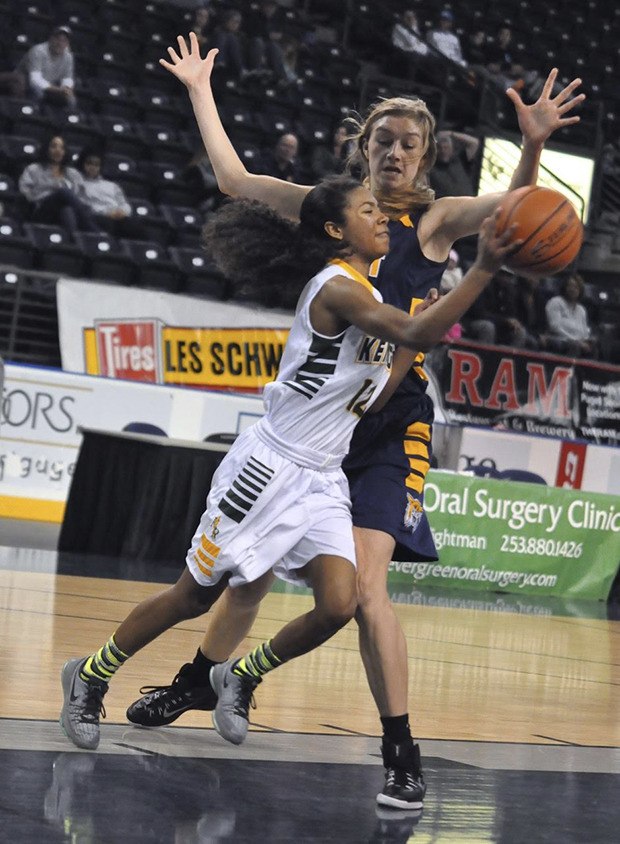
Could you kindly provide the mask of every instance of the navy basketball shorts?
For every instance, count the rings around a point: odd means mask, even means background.
[[[424,485],[426,474],[430,467],[432,426],[430,422],[416,421],[410,424],[404,432],[368,439],[363,449],[354,449],[347,458],[343,467],[349,483],[352,505],[353,526],[382,531],[392,536],[397,543],[393,559],[405,561],[436,561],[438,557],[428,520],[423,507]]]

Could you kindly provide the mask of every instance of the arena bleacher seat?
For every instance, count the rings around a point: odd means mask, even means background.
[[[38,139],[28,136],[7,135],[0,137],[0,169],[6,171],[16,179],[20,176],[25,167],[36,160],[39,150],[39,144]]]
[[[83,272],[85,264],[84,257],[80,249],[72,242],[66,230],[60,226],[27,222],[23,224],[24,233],[32,245],[34,252],[34,268],[46,271],[73,276],[80,276]]]
[[[119,246],[113,237],[107,234],[84,232],[78,232],[75,236],[75,244],[80,250],[85,259],[83,270],[86,277],[124,285],[129,285],[134,282],[135,274],[135,265],[130,257],[120,252]]]
[[[152,188],[151,197],[156,204],[169,204],[189,207],[192,203],[192,192],[188,185],[183,181],[183,168],[172,164],[156,162],[144,162],[143,170],[149,179]]]
[[[184,280],[181,292],[194,295],[207,296],[218,299],[228,298],[229,292],[229,284],[225,278],[202,249],[177,246],[171,246],[168,251],[173,262],[183,276]]]
[[[134,265],[134,283],[141,287],[159,289],[177,293],[181,285],[182,281],[181,275],[177,267],[169,257],[165,247],[153,241],[146,242],[142,241],[120,240],[122,252],[130,258]]]
[[[11,264],[23,268],[32,268],[34,261],[34,253],[31,241],[23,235],[21,225],[19,221],[6,217],[0,217],[0,263]]]
[[[174,232],[175,244],[179,246],[199,246],[203,222],[203,216],[196,208],[168,205],[160,205],[160,210],[163,218],[168,224],[172,232]]]
[[[27,203],[18,190],[16,181],[12,176],[0,172],[0,202],[5,216],[17,219],[23,219],[27,210]]]

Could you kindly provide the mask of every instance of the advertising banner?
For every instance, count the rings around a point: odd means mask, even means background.
[[[617,497],[532,484],[483,479],[455,473],[432,471],[427,476],[425,491],[425,508],[431,524],[439,559],[436,563],[392,562],[388,578],[390,588],[398,585],[417,586],[424,585],[471,590],[560,596],[574,598],[606,600],[620,562],[620,501]]]
[[[212,435],[239,433],[264,413],[262,399],[254,396],[223,394],[92,377],[27,366],[6,365],[0,410],[0,515],[60,522],[81,440],[80,428],[95,428],[115,432],[122,431],[149,432],[181,440],[202,441]]]
[[[140,382],[257,393],[276,377],[292,317],[292,313],[198,299],[132,288],[114,288],[112,296],[110,286],[63,279],[58,285],[57,301],[62,362],[64,370]]]
[[[524,434],[481,427],[466,426],[459,430],[460,440],[456,462],[439,461],[440,467],[466,472],[495,479],[526,481],[565,488],[620,495],[620,451],[617,447],[598,445],[578,440],[571,440]],[[434,453],[436,441],[440,440],[443,426],[434,424],[433,433]],[[449,430],[453,440],[455,428],[451,426]]]
[[[480,346],[461,342],[436,347],[427,357],[427,366],[433,377],[436,398],[441,417],[449,424],[493,426],[520,432],[570,439],[581,439],[602,444],[617,445],[620,440],[620,367],[592,362],[563,358],[553,355]]]

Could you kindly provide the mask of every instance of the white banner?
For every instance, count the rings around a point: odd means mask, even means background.
[[[578,441],[513,433],[463,426],[457,470],[461,471],[487,472],[488,477],[511,480],[516,479],[543,482],[548,485],[616,495],[620,495],[620,452],[617,448]]]
[[[145,431],[152,425],[169,438],[200,441],[214,434],[240,432],[263,414],[262,398],[253,396],[184,389],[99,378],[25,366],[6,365],[0,419],[0,515],[60,521],[81,439],[78,428],[94,428],[112,431],[134,430]]]

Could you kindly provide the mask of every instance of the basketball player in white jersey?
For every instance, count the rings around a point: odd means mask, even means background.
[[[97,653],[68,661],[62,671],[64,702],[60,721],[68,737],[79,747],[95,749],[99,742],[99,720],[109,680],[125,660],[173,625],[208,611],[227,585],[242,589],[273,568],[280,577],[310,585],[316,604],[310,612],[295,619],[244,658],[215,666],[210,679],[219,699],[214,714],[214,726],[223,737],[238,745],[246,736],[251,695],[265,673],[325,642],[353,617],[357,603],[354,547],[349,492],[341,466],[355,426],[365,412],[384,403],[411,365],[411,356],[437,342],[479,295],[508,254],[521,243],[510,244],[511,231],[497,237],[494,217],[483,225],[477,259],[458,288],[414,318],[399,309],[381,303],[381,296],[366,279],[371,261],[386,254],[390,245],[386,218],[371,193],[348,176],[322,182],[304,199],[298,227],[260,203],[245,200],[222,207],[207,228],[206,237],[216,261],[230,277],[256,276],[257,283],[273,284],[274,273],[290,283],[312,276],[303,290],[276,381],[265,389],[266,415],[238,438],[215,473],[204,513],[186,557],[186,568],[175,585],[138,605]],[[423,801],[425,787],[422,778],[416,785]]]

